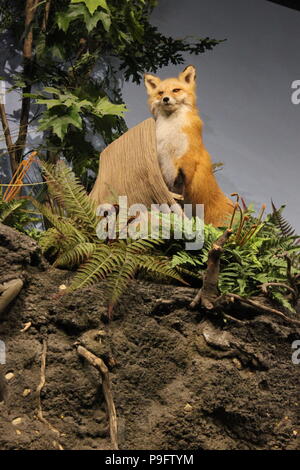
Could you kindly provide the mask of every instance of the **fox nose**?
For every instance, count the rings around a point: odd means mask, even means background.
[[[166,97],[163,98],[163,102],[168,103],[170,99],[170,98],[166,96]]]

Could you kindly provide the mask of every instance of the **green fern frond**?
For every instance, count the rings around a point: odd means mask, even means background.
[[[146,239],[128,240],[125,242],[132,255],[145,253],[151,251],[152,251],[157,247],[165,244],[165,240],[161,239],[152,239],[148,238]]]
[[[63,162],[59,162],[55,165],[44,163],[43,162],[42,167],[50,188],[58,203],[64,207],[70,217],[77,219],[85,224],[86,228],[90,229],[90,233],[95,233],[98,220],[96,213],[96,204],[87,194],[84,188],[80,183],[78,179],[70,168]]]
[[[40,212],[53,226],[62,236],[70,240],[70,242],[75,242],[79,243],[88,242],[88,240],[81,230],[77,229],[69,218],[60,216],[53,213],[53,211],[37,201],[36,199],[30,198],[32,203]]]
[[[9,202],[3,202],[5,203],[1,204],[0,221],[1,222],[3,223],[10,215],[18,209],[24,204],[24,200],[13,200]]]
[[[41,248],[43,253],[49,252],[53,255],[59,253],[61,250],[64,251],[64,248],[69,248],[70,244],[67,238],[62,236],[62,235],[57,229],[52,227],[47,230],[48,231],[43,232],[39,240],[39,244]]]
[[[54,266],[61,266],[72,267],[78,265],[82,263],[93,255],[97,248],[97,243],[80,243],[72,247],[68,247],[69,249],[57,258],[55,262],[54,261]]]
[[[171,268],[169,259],[164,257],[156,256],[151,256],[147,254],[132,256],[131,247],[127,251],[122,265],[118,270],[111,273],[106,279],[106,284],[107,294],[109,301],[109,311],[111,312],[113,308],[127,287],[129,281],[133,279],[137,270],[140,269],[144,270],[161,279],[172,278],[177,280],[184,284],[187,284],[182,278],[176,270]]]
[[[186,285],[188,285],[179,274],[176,270],[171,267],[170,259],[162,256],[145,254],[146,255],[137,255],[136,259],[138,263],[139,268],[142,268],[149,272],[153,273],[166,278],[171,278],[177,280]]]
[[[281,292],[275,290],[271,290],[273,291],[270,291],[270,297],[274,299],[279,304],[293,313],[297,313],[296,312],[294,308],[285,295]]]
[[[107,245],[103,244],[98,247],[87,261],[79,268],[70,285],[69,290],[71,291],[91,285],[105,278],[113,271],[121,267],[124,261],[124,251],[119,249],[113,249]]]
[[[172,268],[177,268],[183,266],[190,266],[194,268],[201,265],[202,264],[200,260],[195,257],[190,256],[188,252],[184,251],[179,251],[181,252],[176,253],[172,258],[171,264]]]
[[[48,192],[51,197],[57,204],[60,208],[64,208],[64,189],[58,180],[59,166],[46,162],[42,161],[40,164],[42,171],[44,177],[47,183]]]
[[[124,292],[129,282],[133,279],[138,268],[138,264],[136,259],[131,257],[130,261],[125,258],[122,266],[118,270],[113,272],[107,276],[106,281],[106,294],[109,301],[109,307],[111,312],[118,301]]]
[[[272,200],[271,202],[273,211],[272,216],[271,216],[275,224],[280,230],[283,237],[291,237],[295,235],[295,230],[287,220],[283,217],[282,212],[285,207],[286,206],[282,206],[278,209],[277,209],[274,204]]]

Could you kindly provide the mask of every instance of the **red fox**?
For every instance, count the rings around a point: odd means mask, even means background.
[[[161,80],[157,77],[150,74],[145,74],[144,79],[149,98],[148,101],[150,109],[156,121],[156,133],[158,158],[163,177],[170,191],[177,192],[179,187],[183,194],[185,203],[196,204],[204,204],[205,223],[217,226],[224,225],[225,220],[233,209],[233,204],[225,195],[220,188],[213,173],[211,158],[203,143],[202,136],[202,129],[203,125],[196,104],[196,70],[191,64],[176,78]]]

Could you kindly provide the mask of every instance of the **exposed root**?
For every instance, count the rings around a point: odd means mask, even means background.
[[[108,369],[103,360],[96,356],[85,348],[83,346],[79,345],[77,349],[78,354],[83,357],[92,365],[99,370],[101,375],[103,392],[107,407],[109,418],[110,435],[112,444],[114,450],[118,450],[118,435],[117,418],[116,411],[112,395],[110,383],[109,373]]]
[[[42,409],[41,400],[41,392],[46,382],[45,376],[46,368],[46,362],[47,346],[47,342],[44,338],[42,347],[41,364],[40,382],[36,390],[37,396],[38,405],[37,410],[37,418],[44,424],[48,426],[51,431],[57,434],[60,434],[58,430],[55,428],[44,418]],[[63,450],[62,446],[59,444],[58,449]]]
[[[260,287],[262,291],[264,294],[268,294],[268,288],[273,286],[277,287],[281,287],[284,288],[292,293],[294,300],[298,299],[297,298],[297,293],[295,289],[294,289],[290,286],[284,283],[278,282],[269,282],[262,284]]]
[[[258,302],[254,301],[250,299],[244,298],[236,294],[229,293],[231,294],[226,294],[225,298],[232,300],[232,299],[237,300],[242,303],[255,307],[258,311],[263,311],[280,317],[287,322],[291,324],[300,325],[300,321],[295,319],[290,318],[280,311],[264,305]]]
[[[213,245],[208,255],[207,268],[206,272],[203,278],[203,283],[202,287],[197,294],[195,298],[190,305],[191,308],[195,308],[199,303],[208,310],[211,310],[215,308],[215,302],[219,296],[218,282],[220,269],[220,259],[223,249],[224,244],[228,240],[232,233],[232,229],[227,229],[222,235]]]

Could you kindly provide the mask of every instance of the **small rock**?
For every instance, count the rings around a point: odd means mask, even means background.
[[[24,389],[23,394],[22,393],[23,397],[27,397],[31,392],[31,389]]]
[[[55,441],[52,442],[52,443],[55,448],[59,450],[64,450],[62,446],[61,446],[59,442]]]
[[[6,374],[5,377],[6,380],[9,381],[14,377],[14,373],[10,372]]]
[[[242,369],[242,365],[239,359],[235,358],[233,358],[232,361],[234,365],[235,365],[237,369],[241,370]]]
[[[202,333],[205,340],[208,345],[217,349],[223,350],[224,351],[229,350],[231,345],[232,339],[233,339],[231,334],[226,331],[223,331],[214,327],[213,325],[208,322],[207,322],[203,324],[203,326]]]
[[[21,431],[17,429],[16,432],[17,435],[21,435]]]
[[[25,332],[30,328],[32,324],[31,322],[28,322],[24,324],[24,327],[19,331],[21,332]]]
[[[13,422],[11,422],[13,426],[17,426],[17,425],[21,424],[22,420],[22,418],[15,418],[15,419],[11,421]]]
[[[189,403],[185,405],[184,410],[184,411],[188,412],[192,411],[193,408]]]

